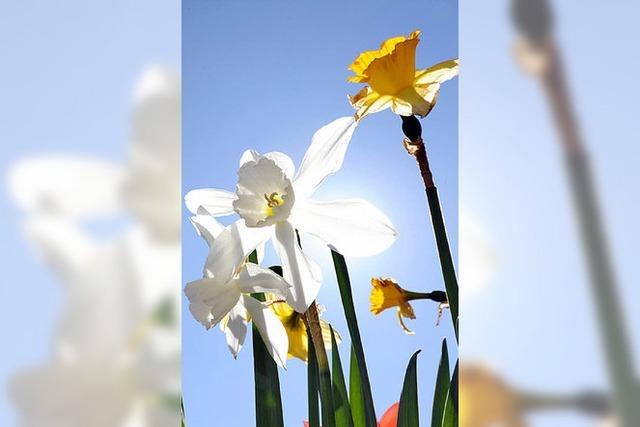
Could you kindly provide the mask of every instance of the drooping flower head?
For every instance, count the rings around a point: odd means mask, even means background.
[[[235,359],[243,346],[247,331],[247,325],[251,320],[257,328],[269,353],[280,366],[285,366],[289,345],[286,331],[279,319],[268,305],[253,298],[250,294],[268,292],[281,299],[286,296],[289,284],[274,272],[247,261],[248,254],[256,249],[256,244],[240,237],[243,232],[237,228],[243,225],[236,223],[225,228],[209,215],[195,215],[191,220],[199,234],[205,239],[210,246],[209,258],[204,270],[204,278],[188,283],[184,291],[189,301],[189,309],[195,319],[208,329],[218,324],[225,334],[228,347]]]
[[[356,115],[360,119],[369,114],[389,108],[396,114],[404,116],[417,115],[423,117],[429,113],[435,104],[440,88],[440,84],[458,75],[458,60],[448,60],[425,69],[416,70],[416,49],[419,42],[420,31],[416,30],[407,37],[401,36],[391,38],[383,42],[378,50],[367,51],[360,54],[348,68],[356,74],[347,78],[351,82],[368,84],[355,95],[349,97],[350,103],[357,111]]]
[[[403,318],[415,319],[416,317],[413,308],[409,302],[408,296],[405,290],[398,285],[393,279],[387,278],[371,278],[372,289],[370,295],[370,301],[371,305],[370,309],[373,314],[377,315],[386,309],[396,307],[399,321],[404,331],[408,334],[414,333],[404,324]]]
[[[371,279],[372,288],[370,295],[370,310],[375,316],[390,308],[396,308],[399,322],[405,333],[412,335],[413,333],[405,324],[403,318],[415,319],[416,317],[410,301],[417,300],[430,300],[438,303],[438,316],[436,324],[438,324],[445,308],[449,308],[446,292],[437,290],[427,293],[410,291],[402,288],[396,281],[390,278],[375,277]]]

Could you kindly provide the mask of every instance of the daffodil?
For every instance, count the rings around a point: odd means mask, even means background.
[[[405,324],[403,318],[415,319],[416,317],[413,308],[409,302],[413,300],[428,299],[439,303],[439,310],[438,319],[439,319],[443,309],[447,307],[446,294],[442,291],[435,291],[427,293],[414,292],[406,290],[399,286],[397,282],[390,278],[371,278],[372,289],[370,295],[370,310],[374,315],[378,315],[385,310],[391,308],[397,308],[397,313],[398,319],[403,330],[408,334],[414,334]]]
[[[235,224],[238,239],[250,250],[271,239],[281,260],[284,279],[293,286],[288,289],[287,302],[299,313],[304,313],[315,299],[318,293],[322,279],[320,267],[302,251],[298,241],[298,232],[315,236],[344,256],[370,256],[383,251],[394,242],[397,234],[388,218],[369,202],[361,199],[350,199],[330,201],[317,201],[310,198],[326,177],[340,169],[349,143],[357,124],[353,117],[342,117],[317,130],[296,174],[292,159],[282,153],[272,152],[263,155],[253,150],[247,150],[241,157],[236,192],[214,189],[200,189],[189,192],[184,199],[188,209],[195,214],[206,213],[213,216],[221,216],[236,213],[241,217]],[[218,257],[227,250],[217,239],[212,246],[207,261],[207,269],[212,264],[219,263]],[[228,265],[226,269],[238,267]]]
[[[285,302],[279,301],[272,296],[270,298],[273,302],[269,305],[283,324],[287,333],[289,340],[289,349],[288,354],[289,358],[297,358],[306,362],[308,359],[308,335],[304,315],[297,312]],[[330,350],[332,345],[330,324],[323,320],[320,320],[321,329],[326,350]],[[334,331],[337,343],[341,343],[341,337]]]
[[[257,246],[239,237],[239,224],[233,224],[220,231],[215,222],[205,222],[197,217],[193,224],[198,224],[204,235],[213,239],[210,252],[214,252],[213,258],[205,267],[204,278],[187,284],[185,293],[190,302],[189,309],[193,316],[208,329],[219,323],[225,333],[230,351],[236,357],[245,340],[248,322],[252,321],[257,328],[269,353],[280,366],[285,366],[289,345],[286,331],[279,319],[266,303],[260,302],[249,294],[269,292],[284,297],[290,284],[272,271],[246,261],[247,257]]]
[[[415,56],[420,34],[418,30],[406,37],[402,36],[391,38],[383,42],[378,50],[362,52],[348,68],[356,74],[347,78],[351,82],[368,84],[355,95],[349,97],[350,103],[357,111],[356,115],[360,119],[369,114],[389,108],[396,114],[404,116],[417,115],[424,117],[429,113],[435,104],[439,93],[440,84],[458,75],[458,60],[448,60],[425,69],[416,70],[416,63]]]
[[[371,307],[370,309],[373,314],[377,315],[388,308],[397,307],[397,315],[400,323],[404,331],[408,334],[414,333],[404,324],[403,317],[414,319],[416,318],[413,308],[409,302],[408,297],[405,290],[400,287],[393,279],[385,278],[372,278],[371,283],[373,287],[370,296]]]

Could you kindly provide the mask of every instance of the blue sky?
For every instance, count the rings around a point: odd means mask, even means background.
[[[298,165],[316,129],[338,117],[353,114],[346,97],[360,88],[347,82],[347,67],[360,51],[376,48],[385,38],[421,29],[423,34],[417,57],[418,66],[426,67],[436,62],[457,57],[457,4],[451,1],[389,3],[381,1],[351,3],[327,2],[321,4],[282,2],[252,3],[250,7],[229,2],[191,1],[183,2],[183,191],[201,187],[235,188],[238,159],[245,149],[252,148],[262,152],[277,150],[289,154]],[[415,304],[418,319],[410,324],[417,334],[409,337],[402,332],[392,311],[375,318],[367,311],[371,276],[387,275],[394,277],[404,286],[419,291],[443,288],[423,191],[415,162],[403,149],[399,118],[388,111],[367,118],[355,133],[342,170],[328,180],[317,194],[318,200],[354,196],[366,198],[387,214],[399,231],[399,239],[386,253],[367,259],[348,259],[352,277],[353,290],[379,414],[398,399],[407,361],[416,348],[424,349],[419,359],[422,417],[425,422],[430,418],[430,404],[442,337],[452,338],[449,316],[436,328],[436,305],[422,301]],[[226,348],[224,337],[217,328],[206,332],[183,307],[183,387],[189,426],[229,425],[238,426],[253,425],[253,384],[251,348],[248,344],[235,362]],[[445,85],[435,111],[422,123],[453,246],[456,251],[457,197],[457,80]],[[287,372],[280,371],[286,424],[297,427],[306,417],[306,366],[298,360],[290,360]],[[344,337],[348,336],[328,250],[308,238],[303,243],[323,268],[324,282],[318,301],[327,307],[326,317]],[[183,281],[199,279],[207,249],[185,218],[183,236]],[[343,364],[347,366],[347,342],[342,347]],[[277,262],[272,255],[265,264]]]

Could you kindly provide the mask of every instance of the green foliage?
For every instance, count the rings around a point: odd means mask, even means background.
[[[332,348],[332,373],[333,397],[336,425],[338,427],[354,427],[353,423],[344,374],[335,335],[333,328],[331,328]]]
[[[349,275],[345,259],[342,255],[332,250],[331,251],[342,302],[354,352],[359,378],[361,398],[364,406],[364,424],[360,424],[361,420],[361,416],[359,402],[356,402],[356,407],[354,417],[355,427],[377,427],[377,422],[369,378],[360,334],[353,299]],[[354,378],[352,373],[350,389],[352,393],[355,386],[353,382]]]
[[[419,427],[419,411],[418,402],[417,379],[417,357],[421,350],[417,350],[413,355],[409,361],[406,371],[401,395],[400,399],[398,419],[398,427]]]

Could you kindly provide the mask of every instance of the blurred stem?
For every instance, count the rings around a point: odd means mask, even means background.
[[[315,352],[319,373],[320,391],[321,399],[322,423],[323,427],[335,427],[335,419],[330,368],[328,359],[324,343],[318,311],[315,300],[308,309],[306,313],[306,319],[307,325]]]
[[[441,268],[450,308],[456,339],[458,336],[458,285],[456,274],[438,194],[433,178],[425,146],[421,134],[421,126],[416,116],[401,116],[403,123],[402,128],[406,137],[404,144],[408,153],[416,159],[426,192]]]
[[[591,287],[608,365],[609,375],[613,384],[615,399],[624,427],[635,427],[640,425],[640,411],[638,403],[640,392],[632,359],[632,355],[617,289],[617,284],[609,256],[608,246],[600,216],[593,176],[588,159],[575,118],[560,56],[552,39],[549,39],[544,47],[549,58],[549,68],[540,76],[560,134],[569,170],[572,190],[578,216],[585,254],[589,270]]]
[[[611,407],[611,400],[608,395],[600,392],[587,392],[572,394],[554,394],[542,393],[520,392],[518,395],[521,407],[523,412],[555,411],[568,409],[575,410],[601,417],[605,417],[610,415]]]

